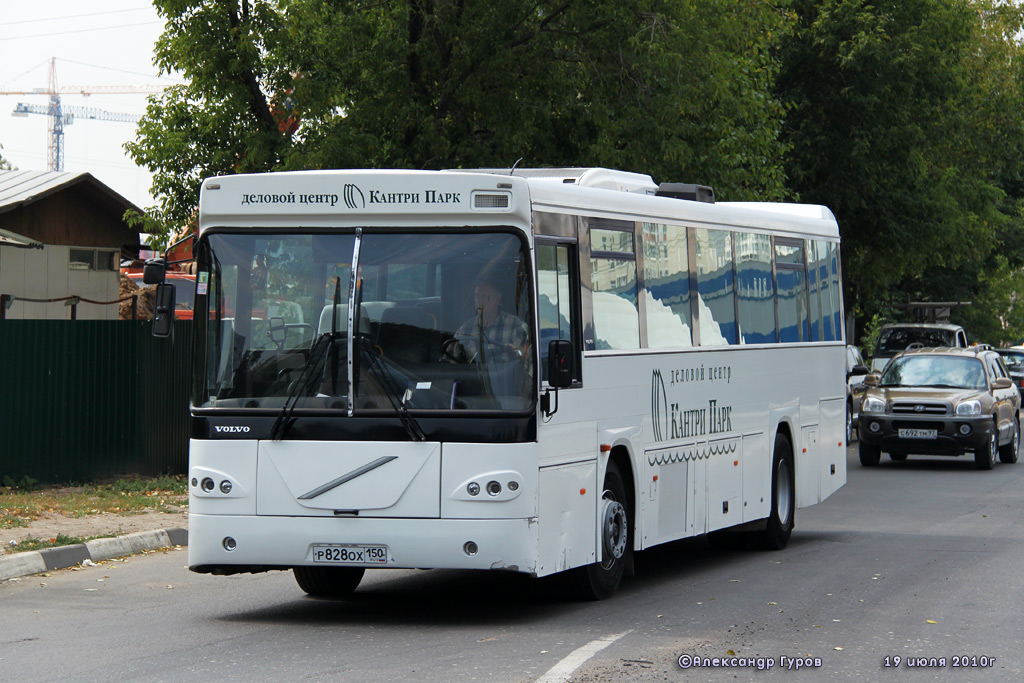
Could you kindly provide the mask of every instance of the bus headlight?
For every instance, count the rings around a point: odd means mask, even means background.
[[[957,416],[977,416],[981,414],[981,404],[979,400],[974,399],[972,400],[964,401],[957,405],[955,412]]]
[[[865,397],[862,404],[862,412],[869,413],[881,414],[885,412],[886,406],[885,401],[876,397]]]

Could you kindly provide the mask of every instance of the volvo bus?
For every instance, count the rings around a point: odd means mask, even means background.
[[[675,540],[724,530],[745,530],[767,548],[782,549],[790,538],[799,509],[822,501],[846,482],[844,343],[838,229],[832,213],[819,205],[715,202],[711,187],[656,183],[648,175],[597,168],[456,171],[330,170],[213,177],[202,182],[196,262],[193,434],[190,445],[189,569],[216,575],[291,569],[301,589],[312,595],[343,596],[355,590],[367,568],[444,568],[512,571],[539,577],[565,572],[581,597],[600,600],[613,594],[638,551]]]

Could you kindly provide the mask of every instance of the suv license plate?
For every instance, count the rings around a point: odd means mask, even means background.
[[[898,434],[899,438],[912,439],[937,439],[937,429],[899,429]]]
[[[312,560],[316,563],[339,564],[372,565],[386,565],[388,561],[388,551],[387,546],[379,545],[313,545],[312,550]]]

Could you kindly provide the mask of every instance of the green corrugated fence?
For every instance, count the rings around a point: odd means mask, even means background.
[[[186,473],[189,431],[189,396],[193,321],[175,321],[173,339],[152,338],[150,321],[0,320],[0,479],[9,477],[18,483],[27,476],[41,483],[82,482],[129,474],[152,475]]]

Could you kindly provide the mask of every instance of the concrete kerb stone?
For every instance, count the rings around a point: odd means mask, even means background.
[[[94,539],[83,544],[76,544],[34,551],[28,551],[11,555],[0,555],[0,581],[78,565],[86,560],[101,561],[171,546],[186,546],[188,541],[187,529],[179,528],[172,528],[163,530],[139,532],[120,537]]]

